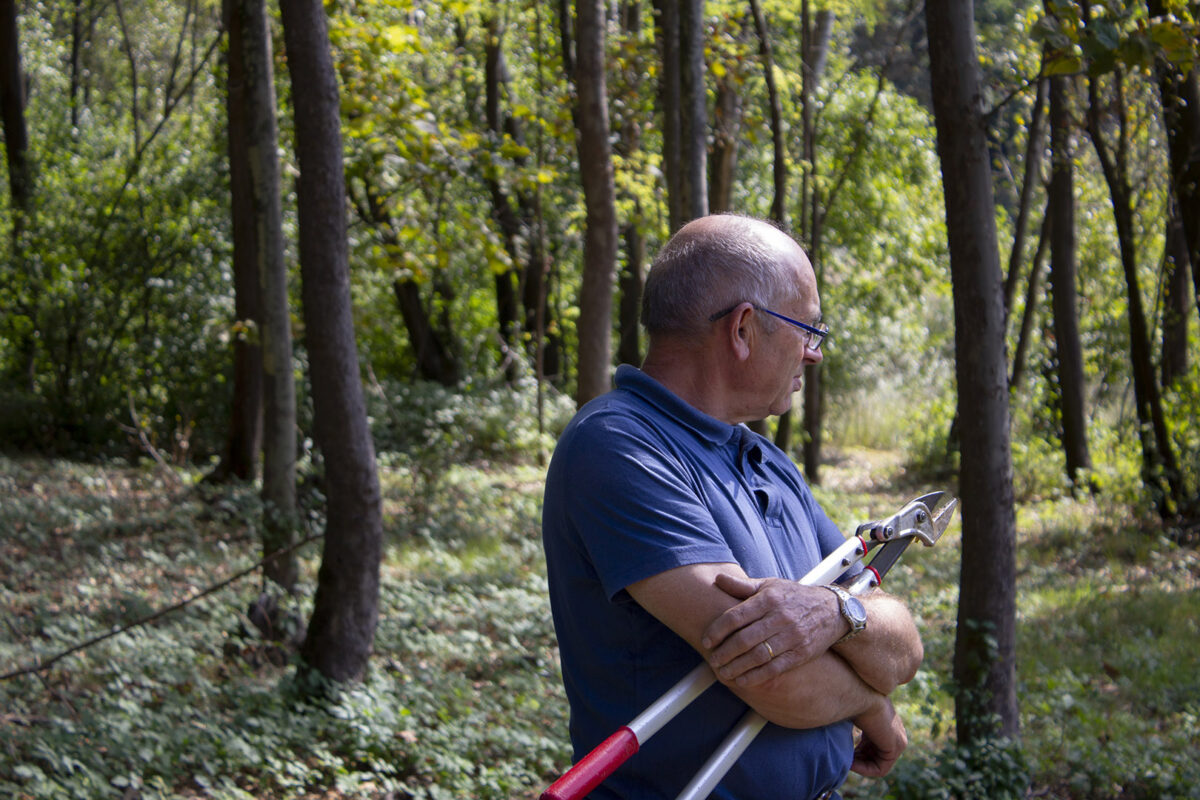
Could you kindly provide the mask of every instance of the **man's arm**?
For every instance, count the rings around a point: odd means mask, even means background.
[[[875,691],[860,678],[843,657],[833,652],[822,652],[804,663],[760,681],[740,683],[726,680],[718,672],[718,678],[748,704],[772,722],[791,728],[811,728],[865,715],[873,719],[887,718],[890,704],[882,694]],[[732,574],[749,581],[736,564],[698,564],[676,568],[640,581],[626,588],[640,605],[687,641],[706,659],[712,652],[702,644],[704,632],[717,618],[738,604],[738,598],[727,593],[716,584],[718,574]]]
[[[837,597],[824,587],[806,587],[794,582],[778,579],[747,579],[740,570],[717,573],[715,586],[743,602],[721,613],[705,631],[701,643],[710,651],[709,662],[721,679],[749,687],[771,679],[816,657],[832,646],[867,684],[884,696],[913,678],[923,658],[923,647],[915,623],[903,602],[878,590],[859,597],[867,610],[868,628],[848,641],[834,645],[850,628],[838,610]],[[769,641],[770,650],[760,644]]]

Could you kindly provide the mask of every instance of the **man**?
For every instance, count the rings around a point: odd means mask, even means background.
[[[801,248],[789,236],[763,221],[723,214],[691,221],[668,242],[648,273],[641,312],[650,347],[642,368],[619,367],[615,390],[582,407],[560,439],[548,473],[542,514],[551,601],[571,715],[571,735],[577,759],[639,713],[704,657],[721,681],[689,706],[591,794],[595,798],[674,798],[750,705],[770,722],[718,786],[713,797],[749,800],[832,797],[850,768],[865,775],[885,775],[907,744],[904,728],[886,695],[914,675],[923,654],[916,626],[902,603],[878,591],[863,598],[865,626],[833,589],[794,583],[843,540],[784,453],[741,423],[788,411],[806,365],[820,362],[824,332],[814,271]],[[854,726],[863,732],[856,749],[851,738]]]

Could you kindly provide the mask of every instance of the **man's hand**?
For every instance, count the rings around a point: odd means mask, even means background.
[[[867,777],[880,777],[886,775],[907,747],[907,735],[902,721],[889,700],[881,696],[876,707],[855,718],[854,723],[863,733],[854,753],[851,770]]]
[[[715,585],[730,596],[743,601],[717,617],[704,631],[702,642],[708,653],[709,664],[723,681],[733,681],[742,686],[759,686],[790,669],[806,663],[827,651],[849,628],[838,612],[836,595],[826,589],[775,578],[751,579],[722,573],[715,577]]]

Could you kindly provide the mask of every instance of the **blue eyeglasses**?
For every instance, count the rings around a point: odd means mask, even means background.
[[[823,323],[819,323],[815,326],[799,321],[784,315],[757,305],[752,305],[755,309],[784,321],[802,330],[807,334],[805,344],[808,349],[815,351],[820,349],[829,331],[829,326]],[[731,313],[740,303],[709,316],[709,322],[715,321]]]

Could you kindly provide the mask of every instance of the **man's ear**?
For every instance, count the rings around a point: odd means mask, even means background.
[[[726,329],[727,340],[735,358],[740,361],[748,360],[755,344],[755,338],[758,332],[751,323],[755,314],[754,306],[748,302],[738,305],[731,314]]]

